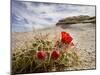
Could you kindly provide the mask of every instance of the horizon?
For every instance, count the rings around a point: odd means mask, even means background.
[[[11,15],[12,27],[12,32],[16,32],[31,31],[34,29],[41,29],[50,27],[55,26],[55,25],[58,21],[58,20],[68,17],[73,16],[86,15],[91,16],[95,16],[95,6],[81,5],[65,4],[58,3],[60,4],[55,3],[51,3],[37,2],[32,1],[34,2],[15,1],[12,1],[12,9],[11,13],[12,17]]]

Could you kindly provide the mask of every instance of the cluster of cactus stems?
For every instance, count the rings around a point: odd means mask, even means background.
[[[28,49],[19,49],[23,52],[19,53],[17,53],[13,54],[12,59],[12,73],[16,74],[23,73],[33,73],[46,72],[59,71],[63,71],[67,69],[69,67],[71,67],[79,65],[79,56],[78,56],[76,51],[77,47],[76,49],[74,45],[72,42],[73,38],[71,37],[69,33],[65,32],[61,32],[61,39],[59,39],[56,41],[52,41],[48,40],[48,36],[47,35],[43,35],[40,37],[41,36],[34,37],[34,40],[32,42],[32,47]]]

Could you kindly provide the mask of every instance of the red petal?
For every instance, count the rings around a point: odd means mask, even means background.
[[[64,43],[68,43],[68,44],[74,39],[68,34],[70,33],[62,32],[61,33],[62,37],[61,41]]]

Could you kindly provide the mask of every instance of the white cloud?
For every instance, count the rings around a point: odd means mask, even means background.
[[[33,28],[31,27],[38,28],[42,28],[50,26],[54,26],[54,25],[59,19],[64,18],[70,16],[81,15],[85,15],[94,16],[95,14],[95,6],[90,6],[76,5],[60,4],[50,4],[42,3],[26,2],[13,2],[12,5],[12,13],[16,15],[17,16],[17,20],[15,21],[20,21],[25,19],[26,21],[27,19],[28,24],[23,23],[23,27],[26,26],[24,27]],[[20,25],[19,23],[18,25]],[[14,26],[14,23],[13,24]]]

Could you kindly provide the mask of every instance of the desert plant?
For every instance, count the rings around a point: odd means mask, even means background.
[[[44,72],[57,71],[64,71],[66,68],[75,66],[79,65],[79,56],[77,55],[76,48],[75,48],[73,43],[72,42],[73,38],[71,37],[69,33],[63,32],[61,32],[61,40],[58,39],[57,41],[52,41],[48,40],[48,35],[43,35],[35,36],[33,41],[32,42],[32,47],[27,49],[20,49],[21,52],[19,52],[13,53],[12,60],[12,72],[13,74],[26,73]]]

